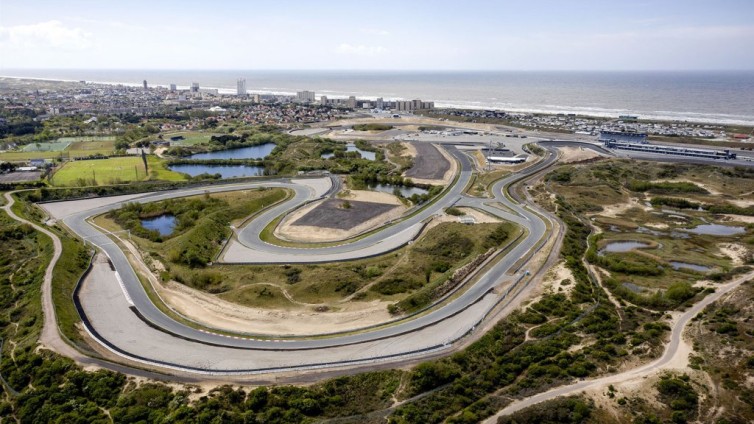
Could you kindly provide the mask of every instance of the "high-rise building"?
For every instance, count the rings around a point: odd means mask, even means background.
[[[303,90],[305,91],[301,91],[297,92],[297,101],[307,103],[313,103],[315,100],[315,92],[311,91]]]
[[[143,87],[146,91],[148,88],[147,80],[143,80]]]
[[[381,98],[377,98],[375,102],[375,108],[378,109],[384,109],[384,102],[383,98],[379,97]]]
[[[356,100],[355,96],[350,96],[348,99],[347,103],[347,107],[354,109],[356,108]]]
[[[237,81],[237,95],[240,96],[245,96],[246,94],[246,80],[243,78],[239,78]]]
[[[177,89],[176,84],[170,84],[170,90],[171,92],[175,92]]]
[[[324,95],[320,97],[320,104],[323,105],[327,105],[328,101],[328,100],[327,96],[324,96]]]
[[[195,82],[192,82],[191,87],[191,92],[197,93],[198,91],[199,93],[199,83]]]

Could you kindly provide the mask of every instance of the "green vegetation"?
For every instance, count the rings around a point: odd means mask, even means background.
[[[185,175],[176,172],[170,171],[162,160],[154,156],[148,156],[149,171],[145,170],[141,157],[135,156],[131,157],[124,157],[94,160],[84,160],[68,162],[60,169],[54,175],[51,179],[51,183],[56,186],[75,186],[98,185],[118,184],[136,181],[154,180],[181,181],[186,179]]]
[[[754,182],[743,177],[748,174],[719,168],[678,164],[652,164],[612,160],[584,165],[560,166],[546,176],[546,183],[557,195],[552,209],[562,211],[569,210],[576,214],[592,214],[590,222],[602,232],[592,239],[585,259],[595,266],[603,285],[621,302],[658,311],[681,308],[694,302],[707,293],[694,285],[703,278],[721,281],[733,277],[733,261],[720,251],[720,242],[734,240],[748,244],[752,234],[748,226],[745,234],[726,237],[694,234],[683,230],[715,220],[711,213],[729,213],[748,215],[750,209],[732,205],[726,199],[741,199],[754,189]],[[629,240],[645,243],[651,248],[622,252],[598,252],[598,248],[612,242]],[[709,267],[709,272],[672,267],[672,260]],[[549,193],[540,186],[533,191],[543,203],[549,203]],[[615,215],[602,214],[605,206],[620,209]],[[667,212],[666,207],[685,209],[682,213]],[[680,194],[684,197],[666,197],[665,194]],[[654,208],[645,208],[647,203]]]
[[[145,239],[143,245],[146,249],[163,258],[166,263],[187,268],[172,276],[179,281],[189,283],[193,286],[206,286],[216,282],[213,273],[196,273],[193,269],[202,268],[214,260],[225,241],[231,236],[230,224],[236,220],[241,220],[257,212],[286,198],[287,192],[282,189],[258,189],[228,194],[206,195],[145,204],[132,203],[107,215],[113,219],[123,227],[132,230],[134,236]],[[163,215],[170,214],[176,216],[178,223],[172,235],[162,237],[158,232],[145,229],[141,225],[140,219]]]
[[[582,259],[586,252],[589,227],[578,219],[573,207],[561,199],[561,217],[568,224],[562,254],[575,278],[567,293],[547,292],[536,302],[496,325],[468,348],[449,357],[426,362],[409,371],[384,371],[331,380],[308,387],[257,388],[251,391],[221,387],[191,402],[187,392],[156,384],[138,385],[126,382],[113,372],[83,373],[66,361],[44,353],[40,356],[32,352],[21,361],[3,368],[3,376],[12,372],[24,381],[13,380],[23,392],[19,399],[8,398],[2,406],[7,413],[23,422],[76,421],[98,422],[107,419],[107,413],[115,421],[162,421],[205,422],[217,419],[226,422],[304,422],[341,417],[358,422],[385,417],[393,423],[477,422],[495,412],[513,396],[521,396],[544,390],[556,384],[614,369],[630,354],[650,358],[661,350],[660,342],[666,330],[660,325],[660,315],[639,308],[627,307],[619,314],[599,287],[590,280]],[[462,254],[500,241],[505,232],[494,224],[467,226],[457,224],[444,224],[413,245],[416,250],[387,254],[385,259],[400,260],[402,255],[426,255],[434,260],[425,265],[440,272],[444,267],[435,259],[442,256],[454,261]],[[278,270],[283,286],[293,290],[304,286],[310,277],[321,284],[355,271],[357,284],[365,278],[380,278],[388,269],[375,260],[367,266],[364,260],[341,264],[264,267],[237,280],[249,282],[262,274],[266,278]],[[580,400],[558,403],[556,416],[548,413],[531,415],[541,419],[580,422],[590,415],[591,405]],[[219,289],[231,279],[221,265],[210,270],[218,275],[209,285]],[[317,278],[310,269],[327,268],[334,273],[332,278]],[[415,261],[406,261],[403,266],[416,276],[418,268]],[[161,243],[177,243],[192,230],[187,231]],[[197,275],[210,271],[197,268],[191,272]],[[448,237],[454,227],[458,233],[451,241]],[[394,401],[408,399],[418,397],[398,406]],[[154,242],[136,239],[146,247]],[[473,229],[479,233],[462,233],[463,229]],[[176,265],[170,265],[168,272],[175,272]],[[532,339],[524,341],[528,329]],[[76,402],[75,410],[66,406]]]
[[[526,423],[549,424],[579,424],[591,422],[590,419],[593,407],[591,400],[585,400],[578,397],[567,397],[565,398],[559,398],[524,409],[509,416],[501,417],[498,419],[497,424],[521,424]]]
[[[694,355],[690,359],[690,368],[706,374],[703,380],[716,388],[712,395],[706,393],[698,399],[700,416],[694,416],[690,408],[686,410],[692,418],[703,422],[707,420],[715,404],[722,407],[716,419],[720,422],[752,422],[754,418],[754,391],[749,383],[754,377],[754,321],[752,317],[754,313],[754,305],[751,301],[754,296],[754,281],[747,281],[729,295],[708,306],[692,324],[689,332],[693,338]],[[679,394],[691,395],[682,384]]]
[[[181,131],[177,132],[173,132],[161,134],[161,138],[165,141],[170,142],[171,147],[178,146],[190,146],[198,144],[206,144],[210,142],[210,138],[214,135],[220,135],[215,133],[209,133],[194,131]],[[180,139],[173,140],[173,138],[178,138]]]
[[[358,302],[382,298],[398,301],[408,297],[407,303],[393,312],[410,312],[427,305],[454,287],[460,277],[453,278],[454,272],[494,247],[505,244],[521,233],[513,224],[481,224],[469,226],[457,223],[444,223],[431,230],[411,246],[374,258],[334,264],[310,264],[292,268],[287,266],[269,265],[252,266],[215,264],[210,268],[202,268],[214,259],[222,242],[230,236],[228,226],[231,222],[240,220],[260,209],[262,204],[268,206],[284,197],[282,190],[268,190],[242,195],[238,192],[158,202],[146,205],[130,204],[108,215],[113,221],[98,219],[98,224],[112,230],[130,228],[138,245],[165,264],[167,271],[163,276],[218,295],[230,301],[261,307],[294,307],[281,293],[282,288],[297,301],[312,304],[338,301],[351,295]],[[179,222],[173,234],[167,237],[140,228],[140,219],[167,214],[173,214]]]
[[[708,191],[702,187],[690,182],[654,182],[638,180],[629,180],[626,185],[627,188],[632,191],[643,192],[648,192],[660,194],[695,193],[704,194],[708,194]]]
[[[215,211],[226,208],[230,205],[225,202],[207,195],[202,197],[195,197],[187,199],[171,199],[159,202],[143,203],[128,203],[120,209],[111,212],[107,215],[122,227],[131,231],[134,235],[155,242],[161,242],[195,226],[197,219],[208,215]],[[161,216],[170,214],[176,218],[177,224],[170,235],[162,236],[157,230],[148,230],[141,225],[141,220]]]
[[[657,382],[656,387],[659,393],[661,402],[669,406],[672,411],[671,420],[674,423],[684,423],[694,418],[696,415],[698,399],[698,395],[690,383],[690,378],[686,375],[682,375],[677,377],[670,374],[666,374]]]
[[[12,389],[21,390],[26,386],[25,381],[28,377],[14,367],[17,361],[33,351],[42,325],[42,315],[39,299],[41,295],[41,285],[44,277],[45,267],[51,258],[53,249],[51,241],[46,237],[37,233],[31,226],[20,224],[9,217],[3,210],[0,214],[0,243],[3,247],[3,254],[0,260],[0,321],[0,336],[3,340],[0,372]]]
[[[471,186],[467,191],[468,194],[479,197],[485,197],[489,196],[489,191],[494,183],[511,173],[511,171],[506,169],[497,169],[490,171],[486,171],[476,174],[473,182]]]
[[[79,241],[65,236],[62,232],[58,232],[63,246],[63,251],[53,271],[52,288],[52,297],[59,328],[66,338],[80,346],[84,345],[77,325],[81,320],[72,300],[74,290],[79,280],[89,266],[92,252]]]
[[[386,131],[394,128],[392,125],[375,123],[371,123],[369,124],[358,124],[353,126],[353,129],[357,131]]]
[[[407,149],[401,142],[397,141],[391,143],[387,145],[387,152],[388,152],[390,161],[396,163],[399,168],[397,172],[401,174],[409,169],[413,166],[413,158],[408,155],[404,155]]]
[[[445,209],[445,213],[452,216],[463,216],[466,214],[463,211],[455,207],[449,207]]]

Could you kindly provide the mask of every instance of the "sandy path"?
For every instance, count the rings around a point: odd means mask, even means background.
[[[17,216],[11,209],[15,201],[9,191],[4,194],[7,203],[1,208],[7,213],[9,217],[19,222],[30,225],[37,231],[49,237],[53,243],[53,255],[46,269],[41,287],[41,300],[43,316],[43,326],[38,341],[39,346],[50,350],[75,361],[87,370],[92,370],[104,368],[120,372],[131,371],[126,367],[86,356],[64,341],[59,331],[56,314],[52,297],[52,281],[54,268],[62,253],[62,242],[54,233],[32,222]]]
[[[728,283],[717,286],[717,291],[709,295],[684,312],[675,312],[669,341],[661,357],[649,363],[621,373],[582,381],[559,387],[519,400],[515,401],[484,422],[490,424],[496,423],[498,417],[511,414],[526,408],[558,397],[571,395],[587,390],[602,388],[612,384],[618,384],[637,379],[643,379],[665,369],[686,369],[688,365],[688,355],[692,352],[692,348],[688,341],[684,340],[683,334],[689,321],[710,304],[718,300],[745,282],[754,277],[754,272],[750,272]]]

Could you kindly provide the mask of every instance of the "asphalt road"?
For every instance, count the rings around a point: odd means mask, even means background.
[[[451,341],[443,331],[425,332],[429,328],[451,320],[461,335],[473,329],[495,304],[497,295],[491,293],[491,289],[503,281],[520,277],[508,274],[515,263],[535,249],[544,235],[546,225],[537,215],[515,204],[503,195],[502,187],[553,162],[556,156],[551,155],[548,159],[525,173],[511,176],[495,185],[497,200],[520,215],[512,214],[497,210],[498,215],[518,223],[526,228],[526,237],[464,293],[443,307],[411,320],[368,332],[316,339],[264,340],[231,337],[199,331],[175,321],[163,313],[151,302],[122,251],[112,240],[88,222],[86,218],[120,206],[122,202],[80,210],[63,218],[64,223],[76,233],[105,252],[110,258],[116,270],[125,301],[108,309],[107,313],[118,322],[125,322],[134,316],[133,308],[154,328],[160,329],[166,346],[179,339],[192,344],[195,353],[207,351],[207,355],[217,356],[216,348],[227,348],[269,351],[272,356],[283,352],[312,351],[377,343],[382,346],[390,346],[397,340],[423,332],[423,351],[445,348]],[[461,172],[457,182],[439,201],[405,221],[356,242],[331,248],[313,249],[295,249],[271,246],[258,240],[258,234],[251,240],[257,248],[276,250],[282,253],[313,258],[325,251],[337,250],[358,255],[359,250],[380,246],[380,241],[412,228],[419,222],[440,210],[461,200],[466,204],[488,208],[483,204],[490,199],[462,198],[461,193],[471,177],[471,166],[466,156],[452,149],[452,154],[461,162]],[[145,202],[209,192],[255,188],[259,186],[277,186],[291,188],[295,193],[293,199],[275,207],[252,222],[262,228],[275,217],[312,198],[318,193],[310,187],[285,181],[268,181],[264,182],[181,190],[167,193],[158,193],[128,199],[134,201]],[[102,343],[123,346],[123,329],[106,333],[97,331]],[[136,356],[149,360],[152,350],[140,350],[138,340],[128,339],[132,342],[120,354]],[[372,349],[370,355],[381,357],[380,349]],[[402,354],[416,354],[416,350],[406,350]],[[246,234],[251,234],[250,226],[245,229]],[[153,358],[161,363],[166,362],[160,358]],[[85,303],[95,299],[81,299]],[[231,368],[223,372],[234,372]]]

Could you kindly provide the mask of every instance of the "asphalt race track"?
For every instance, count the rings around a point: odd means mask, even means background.
[[[276,218],[306,203],[327,196],[333,189],[327,179],[281,179],[183,189],[167,192],[43,204],[52,217],[62,221],[76,234],[103,251],[110,259],[114,270],[106,263],[94,264],[91,274],[78,294],[84,327],[97,342],[119,356],[163,369],[203,374],[249,374],[291,370],[328,368],[416,358],[442,351],[476,328],[497,304],[510,301],[508,292],[528,282],[528,272],[519,260],[528,260],[547,240],[547,214],[533,205],[524,206],[506,193],[508,185],[543,171],[557,160],[556,146],[578,144],[570,141],[542,143],[547,153],[542,161],[493,184],[494,199],[471,198],[461,194],[471,179],[472,167],[468,157],[453,147],[447,150],[461,164],[458,177],[436,202],[416,212],[407,218],[366,237],[336,246],[316,248],[294,248],[268,244],[259,238],[259,233]],[[290,199],[268,209],[236,232],[238,241],[226,253],[224,260],[246,263],[312,263],[363,258],[385,253],[403,246],[416,236],[426,220],[443,209],[456,204],[479,208],[522,226],[526,232],[518,242],[466,291],[427,313],[384,326],[346,334],[332,334],[327,337],[266,339],[243,335],[230,336],[200,330],[181,323],[165,314],[152,303],[123,252],[108,235],[86,220],[91,217],[122,206],[126,202],[149,202],[204,193],[253,189],[261,187],[286,187],[295,193]],[[593,144],[577,143],[604,154],[608,152]],[[501,203],[508,211],[493,207],[492,203]]]

